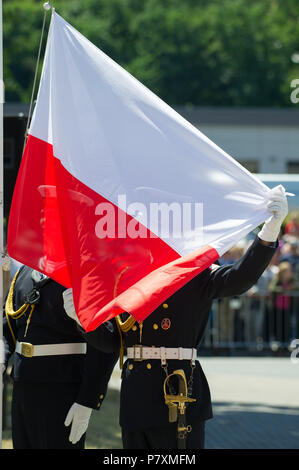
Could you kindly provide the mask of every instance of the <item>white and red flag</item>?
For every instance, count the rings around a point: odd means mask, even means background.
[[[195,276],[208,267],[239,240],[267,218],[266,202],[269,189],[226,153],[95,46],[57,14],[53,11],[37,100],[15,188],[9,221],[8,252],[11,257],[46,274],[62,285],[73,288],[76,311],[85,330],[89,332],[105,321],[124,311],[131,313],[138,321],[142,321],[162,302]]]

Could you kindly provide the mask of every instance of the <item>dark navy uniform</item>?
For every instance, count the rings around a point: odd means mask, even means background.
[[[241,259],[234,264],[205,270],[164,302],[144,321],[141,332],[137,321],[124,336],[125,348],[137,345],[171,348],[197,348],[202,340],[214,299],[242,294],[255,284],[269,263],[277,246],[277,242],[267,247],[257,238]],[[169,416],[163,393],[163,384],[166,376],[166,372],[159,359],[138,361],[128,358],[123,366],[122,379],[120,415],[120,424],[122,428],[124,448],[177,449],[177,432],[176,423],[169,423]],[[190,360],[174,360],[167,360],[167,369],[168,375],[177,369],[183,369],[189,386],[190,395],[197,401],[187,405],[186,422],[192,426],[192,432],[187,435],[187,448],[197,449],[204,447],[204,422],[212,417],[211,397],[207,381],[199,362],[195,361],[195,369]],[[96,347],[106,344],[106,351],[117,348],[117,329],[110,341],[102,341],[103,336],[108,337],[108,329],[112,330],[113,322],[109,322],[109,329],[105,323],[94,331],[85,334],[85,339]],[[128,314],[122,314],[123,321],[127,318]]]
[[[13,290],[13,308],[16,312],[29,299],[24,296],[31,292],[31,296],[35,286],[41,297],[31,313],[31,306],[16,320],[6,312],[3,328],[5,348],[5,361],[7,366],[10,357],[15,351],[16,344],[23,342],[35,345],[60,345],[65,344],[85,347],[86,353],[51,355],[36,357],[28,357],[16,352],[13,359],[12,377],[14,382],[12,406],[12,435],[14,448],[57,448],[84,448],[85,434],[76,445],[69,442],[70,427],[64,427],[64,421],[69,410],[74,402],[96,410],[99,409],[107,391],[107,385],[117,359],[117,353],[107,354],[86,344],[75,322],[65,314],[62,294],[65,288],[49,278],[40,283],[36,283],[36,275],[33,280],[33,269],[24,266],[19,270]],[[23,354],[28,355],[27,345]]]

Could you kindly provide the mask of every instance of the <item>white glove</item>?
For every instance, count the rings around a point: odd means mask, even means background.
[[[263,240],[269,242],[274,242],[277,240],[281,227],[281,225],[288,213],[288,205],[287,198],[285,192],[285,188],[281,185],[280,185],[270,190],[269,195],[269,201],[267,205],[267,209],[272,213],[271,217],[265,222],[261,230],[258,234],[258,237]]]
[[[92,409],[85,406],[79,404],[75,402],[71,407],[66,417],[64,424],[66,426],[72,424],[70,433],[69,437],[69,441],[74,444],[79,441],[82,436],[86,431],[88,427],[89,422],[92,410]]]
[[[64,290],[63,294],[64,308],[68,316],[74,320],[81,326],[81,324],[76,313],[74,305],[73,295],[72,288],[71,288]]]

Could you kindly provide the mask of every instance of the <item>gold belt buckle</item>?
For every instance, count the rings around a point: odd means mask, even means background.
[[[31,358],[33,355],[34,351],[34,347],[31,343],[21,342],[21,353],[24,357]]]
[[[142,348],[144,347],[141,345],[135,345],[133,346],[134,354],[134,361],[143,361]],[[136,349],[139,349],[140,353],[140,357],[138,358],[136,358]]]

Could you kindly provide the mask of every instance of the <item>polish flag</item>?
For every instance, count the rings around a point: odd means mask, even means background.
[[[37,100],[13,196],[8,229],[8,252],[11,257],[45,274],[66,287],[72,287],[75,305],[80,321],[86,331],[91,331],[105,321],[126,310],[140,323],[166,299],[215,261],[239,240],[269,217],[266,205],[269,189],[208,138],[106,55],[55,12],[53,11]]]

